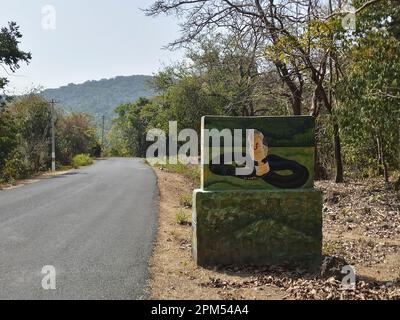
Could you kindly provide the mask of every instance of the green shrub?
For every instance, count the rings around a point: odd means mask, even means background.
[[[74,156],[72,160],[72,165],[74,168],[78,168],[81,166],[85,166],[93,164],[93,159],[87,154],[79,154],[75,156]]]
[[[192,207],[192,195],[190,194],[185,193],[180,195],[179,198],[180,205],[184,206],[185,207]]]
[[[186,225],[190,224],[189,219],[188,213],[187,215],[184,210],[181,209],[176,215],[176,222],[181,225]]]
[[[22,153],[18,151],[13,152],[7,160],[6,158],[5,164],[2,171],[2,177],[4,181],[11,182],[18,179],[22,179],[26,178],[30,176],[30,163]]]

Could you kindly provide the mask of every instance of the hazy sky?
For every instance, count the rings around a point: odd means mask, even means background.
[[[10,83],[8,87],[8,93],[19,93],[33,86],[42,86],[46,88],[52,88],[71,83],[79,83],[89,80],[114,77],[120,75],[145,74],[150,75],[166,65],[182,57],[182,53],[163,50],[162,47],[179,36],[179,28],[177,20],[171,17],[146,17],[140,9],[148,7],[154,0],[1,0],[0,11],[0,26],[4,26],[9,21],[16,21],[23,35],[20,47],[32,53],[32,59],[29,65],[21,64],[21,68],[14,75],[8,76]],[[52,7],[55,9],[55,29],[52,29],[53,23]],[[4,71],[0,69],[0,75],[4,75]]]

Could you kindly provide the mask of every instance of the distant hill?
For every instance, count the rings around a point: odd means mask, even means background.
[[[40,93],[46,99],[55,99],[60,102],[58,105],[68,111],[75,111],[88,113],[96,115],[104,114],[108,117],[114,117],[113,110],[122,103],[133,102],[140,97],[150,97],[154,95],[154,92],[149,85],[153,78],[152,76],[140,75],[134,75],[130,76],[120,76],[109,79],[95,80],[87,81],[81,84],[70,84],[54,89],[46,89]]]

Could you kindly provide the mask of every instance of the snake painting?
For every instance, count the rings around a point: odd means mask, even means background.
[[[210,161],[209,168],[213,174],[225,176],[231,176],[243,179],[252,179],[261,178],[267,183],[278,188],[285,188],[290,189],[302,187],[307,181],[309,177],[309,173],[306,167],[293,160],[286,159],[277,155],[268,154],[268,146],[264,142],[264,135],[260,132],[256,130],[248,137],[251,158],[254,163],[254,169],[249,175],[237,175],[236,172],[237,166],[232,164],[224,164],[224,154],[221,155],[219,161]],[[292,172],[289,174],[281,174],[277,172],[283,170]]]

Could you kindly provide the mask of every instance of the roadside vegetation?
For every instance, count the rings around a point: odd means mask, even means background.
[[[4,105],[0,112],[0,129],[1,133],[0,146],[0,182],[11,183],[16,180],[28,178],[41,172],[48,171],[51,166],[51,108],[48,102],[34,92],[21,97],[15,98]],[[92,123],[90,116],[79,113],[73,113],[67,114],[60,109],[55,109],[56,149],[56,170],[64,170],[72,166],[77,167],[92,163],[92,157],[100,155],[100,147],[96,132],[96,128]]]
[[[282,7],[278,10],[267,9],[275,4],[264,3],[267,20],[263,20],[254,2],[250,1],[247,6],[248,14],[227,1],[218,1],[218,6],[208,0],[189,3],[173,0],[157,1],[146,13],[155,16],[166,13],[181,15],[183,24],[182,38],[170,46],[183,44],[186,48],[186,57],[182,62],[167,67],[154,76],[153,86],[156,93],[152,99],[142,98],[134,102],[121,105],[115,109],[116,116],[108,136],[108,153],[112,155],[144,157],[147,150],[146,133],[149,129],[158,128],[168,133],[168,121],[178,121],[178,129],[191,128],[199,132],[201,116],[209,114],[234,116],[311,115],[316,118],[317,159],[315,175],[317,179],[329,179],[342,183],[346,178],[359,179],[382,177],[385,188],[400,188],[400,138],[399,134],[400,104],[400,32],[398,27],[400,19],[400,10],[395,1],[385,0],[375,1],[364,7],[364,0],[352,1],[355,8],[363,7],[356,15],[356,30],[345,30],[342,25],[343,14],[333,14],[328,20],[323,17],[339,10],[335,1],[329,1],[330,6],[325,6],[316,1],[307,2],[294,0],[288,2],[299,8],[298,16]],[[265,21],[272,21],[276,30],[272,32]],[[219,17],[225,26],[222,33],[218,25]]]
[[[35,92],[16,97],[6,96],[3,91],[9,80],[3,76],[0,81],[0,183],[12,183],[16,180],[30,177],[44,171],[48,171],[51,166],[51,126],[52,112],[55,119],[56,140],[57,169],[64,170],[77,163],[77,160],[73,161],[73,157],[78,154],[87,154],[91,156],[100,155],[100,147],[95,128],[89,115],[78,113],[66,113],[61,109],[52,110],[50,103]],[[18,46],[22,36],[16,23],[11,22],[5,27],[1,28],[0,35],[0,65],[10,73],[17,71],[21,63],[29,63],[32,57],[30,53],[21,51]],[[79,163],[89,163],[86,157],[79,158]]]
[[[176,222],[180,225],[189,225],[192,223],[188,222],[192,219],[190,219],[190,215],[186,213],[183,209],[180,209],[176,215]]]
[[[86,154],[79,154],[75,156],[74,156],[72,160],[72,165],[74,168],[78,168],[82,166],[87,166],[93,164],[93,159],[90,155]]]

